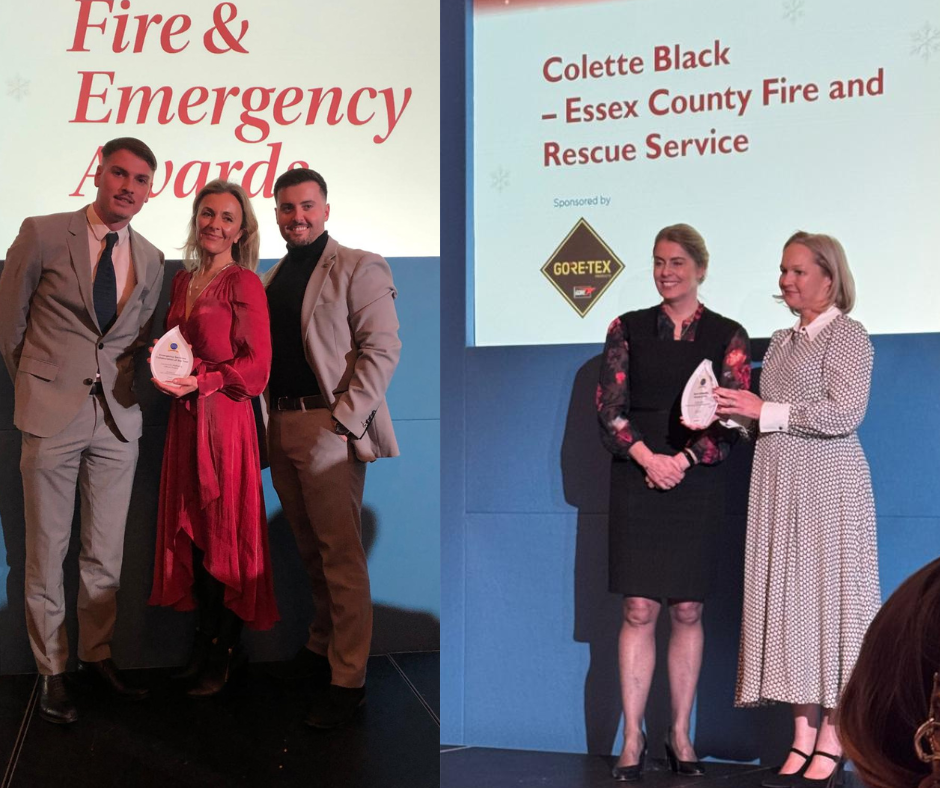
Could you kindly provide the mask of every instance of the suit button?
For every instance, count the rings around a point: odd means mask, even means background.
[[[99,343],[98,345],[98,349],[104,349],[104,343]]]
[[[83,380],[83,384],[86,385],[91,385],[94,383],[94,379],[90,378],[87,378]]]

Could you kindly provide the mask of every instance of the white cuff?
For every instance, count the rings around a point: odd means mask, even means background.
[[[732,418],[719,419],[719,423],[726,428],[736,430],[742,434],[746,435],[748,432],[753,420],[744,416],[740,416],[736,419]]]
[[[761,409],[759,421],[759,428],[761,433],[774,432],[783,432],[787,431],[789,426],[790,404],[786,403],[764,402]]]

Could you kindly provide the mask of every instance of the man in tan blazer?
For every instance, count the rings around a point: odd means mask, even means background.
[[[70,723],[78,717],[64,679],[69,650],[64,620],[63,563],[67,552],[78,485],[81,502],[81,543],[78,592],[79,670],[90,680],[132,700],[146,696],[146,691],[126,686],[112,661],[110,650],[122,561],[124,533],[143,422],[133,389],[134,352],[146,343],[163,281],[163,255],[128,224],[148,199],[157,161],[147,145],[134,138],[119,138],[104,145],[94,180],[97,190],[94,203],[76,212],[27,218],[7,254],[0,281],[0,350],[15,387],[14,424],[22,433],[21,475],[23,480],[26,535],[25,598],[28,636],[41,678],[40,716],[51,722]]]
[[[362,544],[360,518],[366,463],[399,453],[384,396],[398,361],[401,346],[394,300],[397,294],[387,262],[379,255],[339,245],[324,229],[330,211],[323,177],[309,169],[293,169],[279,176],[274,188],[277,221],[289,253],[269,272],[266,281],[272,328],[273,362],[268,391],[269,422],[268,445],[272,479],[310,578],[315,608],[307,643],[293,663],[313,678],[319,690],[305,721],[314,727],[329,728],[348,722],[364,701],[364,684],[372,630],[372,609],[367,562]]]

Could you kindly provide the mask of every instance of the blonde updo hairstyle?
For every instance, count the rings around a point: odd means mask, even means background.
[[[681,223],[661,228],[654,241],[654,255],[656,247],[662,240],[679,244],[694,261],[698,270],[698,284],[704,282],[706,276],[709,259],[709,254],[704,240],[700,233],[688,224]]]

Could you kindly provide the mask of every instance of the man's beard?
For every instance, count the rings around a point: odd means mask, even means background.
[[[301,248],[310,245],[316,241],[318,236],[314,237],[312,231],[312,227],[307,226],[307,232],[302,241],[296,242],[292,240],[284,239],[288,248]]]

